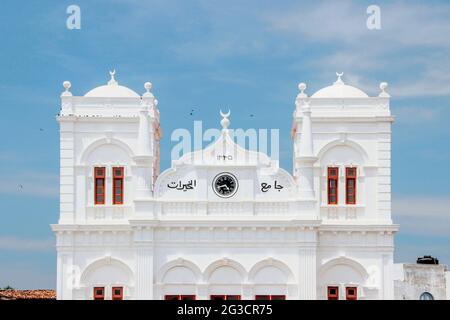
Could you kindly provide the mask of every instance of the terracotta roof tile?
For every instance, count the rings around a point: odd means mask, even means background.
[[[56,299],[56,294],[55,290],[0,290],[0,300],[12,300],[33,299]]]

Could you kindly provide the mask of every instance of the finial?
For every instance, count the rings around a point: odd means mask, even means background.
[[[340,73],[336,72],[336,76],[339,78],[335,81],[335,84],[344,84],[344,83],[341,78],[344,74],[343,72]]]
[[[303,82],[298,84],[298,88],[300,91],[300,93],[296,96],[299,97],[307,97],[307,94],[303,92],[306,88],[307,87],[305,83],[304,84]]]
[[[118,83],[115,78],[116,70],[114,69],[113,71],[109,71],[109,73],[111,77],[112,78],[108,81],[108,85],[113,85],[118,84]]]
[[[379,97],[390,97],[389,93],[386,92],[386,90],[388,87],[388,83],[386,82],[381,82],[379,86],[379,87],[381,91],[379,95]]]
[[[227,118],[230,116],[231,112],[230,109],[225,115],[220,109],[220,114],[222,117],[221,123],[222,127],[222,129],[226,130],[228,127],[230,123],[230,120]]]
[[[150,90],[152,89],[152,83],[150,82],[145,82],[144,85],[144,87],[146,91],[142,96],[145,98],[154,98],[154,96],[151,92]]]
[[[71,82],[69,81],[64,81],[63,84],[63,88],[64,86],[65,90],[62,94],[62,95],[67,96],[72,96],[72,94],[69,90],[71,87]]]

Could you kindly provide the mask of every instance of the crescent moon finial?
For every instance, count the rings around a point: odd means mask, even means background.
[[[338,78],[335,82],[335,84],[344,84],[344,83],[341,78],[344,74],[343,72],[340,73],[336,72],[336,74]]]
[[[116,70],[114,69],[113,71],[109,71],[109,73],[111,77],[111,78],[108,82],[109,85],[113,84],[117,84],[117,81],[115,79]]]
[[[222,111],[221,109],[220,111],[220,115],[222,116],[222,120],[220,122],[222,126],[222,130],[225,130],[222,132],[226,132],[230,124],[230,120],[228,118],[230,115],[231,111],[229,109],[228,111],[225,115]]]
[[[230,116],[231,112],[229,109],[228,111],[225,115],[222,111],[221,109],[220,111],[220,115],[224,118],[228,118]]]

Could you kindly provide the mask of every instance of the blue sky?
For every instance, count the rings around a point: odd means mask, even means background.
[[[169,167],[171,146],[170,133],[175,127],[192,129],[194,120],[202,120],[205,128],[218,127],[218,109],[230,107],[233,128],[279,128],[281,140],[280,164],[291,171],[291,142],[289,138],[291,119],[298,82],[307,82],[309,94],[333,82],[337,71],[345,72],[344,80],[374,95],[378,93],[378,83],[387,80],[392,97],[391,108],[397,120],[393,127],[392,168],[394,221],[402,225],[396,239],[396,262],[413,262],[418,255],[431,254],[450,264],[450,125],[450,5],[445,1],[325,1],[152,1],[137,0],[45,1],[22,4],[17,1],[2,0],[0,24],[1,45],[0,56],[0,132],[2,136],[0,151],[0,287],[10,285],[20,288],[54,288],[56,278],[55,241],[48,225],[58,220],[58,127],[55,121],[63,80],[71,80],[74,95],[82,95],[93,87],[106,83],[109,69],[116,69],[118,82],[142,94],[144,81],[151,81],[161,109],[163,130],[166,134],[162,142],[162,169]],[[66,9],[71,3],[81,7],[81,30],[66,29]],[[366,9],[372,3],[381,7],[381,30],[368,30]]]

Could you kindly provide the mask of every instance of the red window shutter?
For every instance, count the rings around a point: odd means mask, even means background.
[[[123,204],[124,183],[124,168],[122,167],[113,167],[113,203],[114,205]]]
[[[255,300],[285,300],[286,298],[286,296],[284,295],[256,295],[255,298]]]
[[[180,300],[196,300],[196,296],[194,295],[181,295],[180,298]]]
[[[123,287],[112,287],[112,300],[123,300]]]
[[[164,300],[180,300],[180,296],[178,295],[165,295],[164,298]]]
[[[94,203],[97,204],[105,204],[105,167],[95,167],[94,170]]]
[[[328,286],[327,289],[327,294],[328,300],[339,300],[339,288],[336,286]]]
[[[103,287],[94,287],[94,289],[93,296],[94,300],[104,300],[105,298],[105,288]]]
[[[347,169],[346,167],[346,204],[356,204],[356,168],[352,167],[348,167]]]
[[[346,287],[346,300],[357,300],[357,287]]]
[[[327,185],[328,199],[328,204],[337,204],[338,202],[338,182],[339,168],[337,167],[329,167],[328,170],[328,176],[327,181],[328,187]]]

